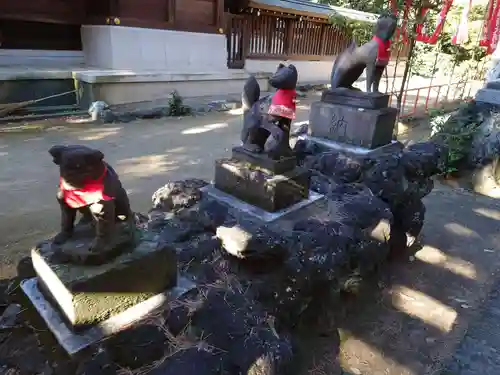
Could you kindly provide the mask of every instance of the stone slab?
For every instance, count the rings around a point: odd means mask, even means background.
[[[175,299],[196,287],[194,283],[183,277],[178,276],[178,282],[176,287],[167,290],[139,303],[132,307],[82,332],[78,333],[73,332],[67,325],[59,310],[52,305],[39,288],[37,278],[28,279],[21,282],[21,288],[31,302],[54,336],[63,349],[71,356],[76,354],[86,348],[126,328],[132,324],[145,318],[149,314],[155,310],[160,308],[170,301]]]
[[[369,109],[375,109],[388,108],[390,95],[379,93],[371,93],[343,88],[335,88],[337,89],[326,90],[322,92],[321,102],[333,104],[338,104]]]
[[[245,72],[234,73],[230,72],[200,73],[196,74],[187,74],[157,71],[151,72],[119,72],[82,72],[74,75],[79,89],[80,105],[87,108],[94,101],[103,101],[110,105],[121,105],[156,100],[167,97],[171,92],[176,91],[184,98],[208,96],[218,96],[222,93],[229,95],[241,94],[242,88],[249,74]],[[262,92],[268,91],[268,81],[266,77],[257,78]]]
[[[39,279],[41,288],[60,310],[71,328],[78,331],[98,323],[131,307],[163,291],[176,285],[177,273],[177,256],[175,250],[164,245],[160,245],[155,239],[144,237],[134,249],[119,256],[109,263],[97,266],[83,266],[71,264],[62,264],[55,262],[51,259],[53,252],[50,242],[46,242],[33,249],[31,253],[33,265]]]
[[[476,102],[482,102],[491,104],[500,105],[500,90],[491,88],[484,88],[479,90],[478,90],[475,97]]]
[[[314,102],[311,106],[309,121],[309,127],[310,135],[316,137],[372,149],[391,143],[398,109],[391,107],[380,109],[371,109],[357,108],[344,105],[319,102]]]
[[[487,81],[485,88],[487,89],[491,89],[500,90],[500,79],[494,79],[488,82]]]
[[[278,213],[269,213],[259,209],[217,189],[212,185],[208,185],[201,190],[205,193],[203,199],[215,200],[227,207],[230,214],[236,218],[239,230],[248,232],[248,236],[252,237],[256,230],[262,226],[279,236],[282,236],[293,231],[295,224],[300,221],[314,218],[320,221],[340,221],[345,218],[345,211],[340,206],[346,203],[330,200],[326,196],[313,192],[310,193],[310,197],[307,201],[303,201],[293,207]],[[376,240],[383,241],[389,237],[390,229],[390,223],[384,219],[372,227],[365,228],[366,233]]]
[[[167,70],[145,70],[139,71],[104,69],[90,69],[73,72],[73,78],[86,83],[133,83],[158,82],[212,81],[246,80],[250,74],[242,70],[230,70],[224,71],[188,73],[178,72],[174,72]],[[256,79],[267,79],[270,75],[265,73],[255,73]]]
[[[345,143],[337,142],[322,138],[314,137],[307,135],[300,135],[298,139],[307,141],[312,142],[320,146],[321,151],[338,151],[350,156],[373,157],[390,152],[394,152],[396,153],[401,151],[404,149],[404,145],[398,141],[393,141],[386,145],[373,149],[350,145]]]
[[[296,157],[292,157],[284,158],[278,160],[274,160],[269,157],[265,154],[258,154],[250,152],[240,146],[232,148],[232,156],[234,159],[249,163],[253,165],[264,169],[270,172],[275,174],[279,174],[287,172],[292,170],[297,167],[297,161]]]
[[[311,190],[308,199],[303,200],[285,209],[275,212],[268,212],[260,208],[245,202],[237,198],[218,189],[213,185],[207,185],[200,190],[209,196],[224,204],[251,216],[263,222],[268,223],[272,222],[314,203],[318,200],[323,198],[324,196]]]
[[[272,174],[246,163],[233,159],[221,159],[216,161],[214,183],[215,187],[244,201],[254,205],[269,212],[274,212],[282,210],[308,198],[310,178],[310,171],[296,166],[294,170],[281,174]]]
[[[130,251],[135,245],[137,232],[134,227],[125,222],[119,222],[115,228],[116,233],[113,238],[112,243],[106,251],[98,252],[89,252],[95,233],[95,228],[90,224],[77,224],[74,228],[73,234],[69,240],[60,245],[52,245],[52,253],[51,257],[52,263],[71,263],[85,265],[100,265],[106,263],[115,258],[124,252]]]

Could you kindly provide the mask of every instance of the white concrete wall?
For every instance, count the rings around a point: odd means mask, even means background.
[[[197,33],[117,26],[83,25],[81,30],[83,50],[85,55],[85,63],[89,66],[104,69],[116,69],[137,71],[160,70],[176,73],[218,72],[227,70],[227,52],[225,35]]]
[[[261,60],[247,59],[245,63],[245,70],[250,73],[274,73],[278,64],[282,62],[295,65],[298,71],[299,77],[299,83],[303,84],[306,83],[327,83],[330,81],[330,77],[334,61],[333,60],[313,61],[305,61],[289,60],[285,61],[275,60]]]
[[[0,66],[3,67],[29,66],[44,67],[77,67],[84,64],[84,56],[82,51],[66,51],[44,50],[26,50],[4,49],[0,49]]]
[[[249,75],[243,71],[228,71],[217,74],[183,74],[177,75],[158,72],[152,72],[148,74],[127,74],[114,72],[110,74],[103,71],[88,71],[75,73],[75,79],[90,84],[94,96],[93,100],[102,100],[109,104],[122,104],[146,101],[152,101],[166,98],[175,90],[185,98],[198,97],[202,96],[207,97],[233,95],[240,96],[244,85]],[[268,76],[256,76],[262,91],[268,91]]]

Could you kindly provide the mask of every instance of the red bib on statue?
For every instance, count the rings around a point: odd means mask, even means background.
[[[271,115],[282,117],[294,120],[296,116],[296,90],[287,90],[281,89],[276,91],[272,98],[271,104],[269,107],[268,114]]]
[[[389,63],[390,59],[390,55],[391,41],[389,40],[385,41],[380,38],[374,35],[373,39],[377,42],[378,46],[377,55],[377,65],[386,65]]]
[[[104,194],[104,178],[107,172],[106,167],[101,177],[96,180],[90,181],[81,188],[74,188],[66,183],[62,177],[60,180],[60,189],[62,193],[64,202],[70,207],[76,209],[96,203],[102,200],[112,200],[113,198]]]

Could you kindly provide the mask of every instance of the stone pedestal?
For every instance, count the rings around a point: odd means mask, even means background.
[[[245,202],[270,212],[276,212],[287,208],[309,197],[309,190],[310,172],[296,166],[296,161],[294,157],[286,158],[279,160],[273,160],[264,155],[253,154],[240,147],[235,147],[233,151],[232,158],[217,160],[215,167],[215,188],[231,195]]]
[[[369,149],[375,149],[390,144],[392,140],[398,109],[388,106],[389,95],[377,93],[367,93],[346,89],[336,89],[323,92],[322,101],[312,103],[310,114],[310,136],[325,139],[332,141],[344,143]]]
[[[497,105],[500,105],[500,79],[495,79],[488,82],[485,87],[477,91],[475,98],[475,102],[480,102]]]
[[[32,250],[31,254],[33,265],[37,275],[40,288],[45,295],[60,312],[70,329],[78,331],[88,328],[124,311],[133,306],[177,285],[177,260],[175,250],[159,243],[155,239],[142,238],[136,245],[109,262],[98,266],[84,266],[68,263],[62,264],[55,260],[53,247],[50,241],[40,244]]]
[[[376,109],[387,108],[389,104],[389,95],[380,93],[369,93],[361,91],[344,88],[338,88],[331,90],[326,90],[322,93],[321,102],[333,104],[338,104],[361,108],[372,109]]]

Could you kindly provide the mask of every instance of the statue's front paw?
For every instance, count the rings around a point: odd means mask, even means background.
[[[69,240],[71,238],[72,234],[71,232],[60,232],[54,237],[53,242],[54,244],[59,245],[63,244]]]

